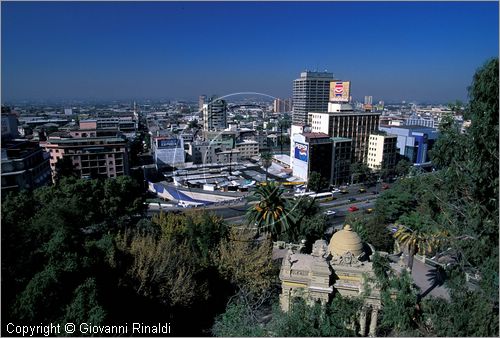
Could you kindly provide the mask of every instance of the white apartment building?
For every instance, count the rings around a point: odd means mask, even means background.
[[[368,167],[374,170],[379,170],[383,167],[392,168],[395,166],[398,149],[396,145],[397,143],[397,135],[388,135],[370,134],[369,138],[368,147],[367,160],[366,162]]]

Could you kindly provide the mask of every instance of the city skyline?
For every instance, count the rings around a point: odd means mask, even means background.
[[[176,3],[94,2],[48,3],[2,2],[2,102],[27,99],[32,100],[94,99],[101,100],[147,98],[155,99],[168,98],[195,99],[202,94],[224,94],[248,91],[259,92],[278,97],[291,97],[291,84],[303,70],[329,70],[338,79],[351,80],[353,97],[361,101],[366,96],[373,96],[374,100],[442,102],[467,99],[467,89],[475,71],[490,58],[498,56],[498,2],[410,2],[252,3]]]

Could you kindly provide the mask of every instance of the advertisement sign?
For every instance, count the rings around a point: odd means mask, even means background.
[[[171,149],[180,147],[180,139],[175,138],[173,139],[158,139],[157,142],[157,148],[160,149]]]
[[[308,145],[303,144],[299,143],[295,143],[295,158],[305,162],[309,161],[308,160]]]
[[[350,92],[350,82],[348,81],[333,81],[331,82],[330,83],[330,93],[329,97],[331,102],[349,102]]]

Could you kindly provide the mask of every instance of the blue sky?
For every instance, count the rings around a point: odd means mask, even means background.
[[[352,80],[352,94],[357,99],[371,94],[375,99],[388,101],[407,100],[443,102],[467,98],[467,88],[476,69],[491,57],[498,57],[498,2],[318,2],[314,3],[254,2],[217,3],[133,2],[2,2],[2,102],[23,99],[92,99],[195,98],[202,94],[225,94],[244,91],[260,92],[279,97],[291,96],[292,82],[303,69],[332,71],[338,79]]]

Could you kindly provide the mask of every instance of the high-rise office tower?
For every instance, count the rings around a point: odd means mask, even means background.
[[[273,101],[273,111],[276,113],[290,112],[292,108],[291,99],[280,99],[278,98]]]
[[[365,98],[364,102],[365,102],[363,107],[364,111],[369,112],[371,112],[373,108],[373,100],[372,96],[365,96]]]
[[[300,78],[294,80],[293,91],[293,104],[292,123],[293,125],[302,126],[308,123],[308,112],[326,112],[328,108],[330,86],[330,82],[333,81],[333,73],[325,72],[317,72],[305,71],[300,74]]]
[[[207,95],[206,97],[206,95],[200,95],[199,98],[199,111],[202,111],[203,107],[203,106],[206,102]]]
[[[209,103],[203,105],[203,124],[204,130],[210,131],[223,130],[227,127],[227,104],[225,100],[218,99],[214,99]]]

